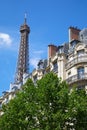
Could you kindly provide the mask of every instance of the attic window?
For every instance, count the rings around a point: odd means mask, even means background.
[[[82,56],[84,54],[84,50],[79,50],[78,52],[77,50],[77,55],[80,56]]]
[[[81,39],[83,39],[83,35],[81,33]]]

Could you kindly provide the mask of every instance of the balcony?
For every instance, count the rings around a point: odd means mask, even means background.
[[[77,75],[79,74],[75,75],[74,75],[68,78],[66,81],[68,84],[73,84],[77,82],[80,84],[80,83],[83,84],[84,82],[82,81],[86,81],[86,85],[87,83],[87,73],[83,73],[85,74]]]
[[[77,64],[85,62],[87,62],[87,55],[82,55],[84,56],[80,56],[75,58],[71,61],[70,61],[65,64],[65,68],[68,69],[72,67]]]

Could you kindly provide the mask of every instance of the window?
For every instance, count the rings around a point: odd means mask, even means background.
[[[70,44],[71,48],[74,49],[78,41],[77,40],[73,40]]]
[[[71,75],[71,71],[69,71],[68,74],[69,77]]]
[[[37,79],[37,75],[36,75],[32,78],[34,79],[34,83],[36,83]]]
[[[54,68],[57,68],[58,66],[56,61],[53,65],[54,65]]]
[[[78,79],[80,79],[84,78],[84,67],[81,67],[77,69]]]
[[[19,87],[15,86],[11,89],[14,91],[18,90],[18,88]]]
[[[54,62],[53,65],[53,70],[54,72],[58,72],[58,66],[57,62]]]
[[[77,50],[77,55],[80,56],[82,56],[84,54],[84,50],[79,50],[78,52]]]
[[[76,41],[73,41],[71,46],[73,47],[71,48],[75,48],[76,44]]]

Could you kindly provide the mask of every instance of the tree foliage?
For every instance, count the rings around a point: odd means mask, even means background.
[[[72,124],[73,122],[73,125],[76,130],[86,130],[87,128],[87,94],[85,90],[81,90],[74,88],[72,92],[69,96],[69,101],[68,105],[69,103],[68,112],[69,116],[68,121],[69,122]]]
[[[61,130],[65,129],[66,130],[70,130],[70,128],[74,128],[77,130],[82,130],[82,129],[86,130],[87,128],[87,95],[85,91],[83,90],[79,90],[75,88],[72,89],[72,92],[70,92],[68,85],[67,86],[66,82],[62,81],[54,74],[52,73],[48,73],[50,74],[46,74],[41,80],[37,81],[37,83],[35,86],[31,79],[29,79],[19,92],[17,94],[15,98],[10,101],[9,102],[8,104],[4,105],[3,104],[2,110],[4,113],[0,118],[0,130]]]

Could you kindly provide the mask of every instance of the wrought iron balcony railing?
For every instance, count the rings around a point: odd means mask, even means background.
[[[66,69],[68,69],[72,67],[73,66],[78,63],[87,62],[87,55],[85,55],[77,57],[65,64]]]
[[[87,73],[83,73],[85,74],[78,75],[80,74],[74,75],[70,77],[66,80],[67,83],[72,84],[72,83],[82,80],[80,81],[85,80],[87,80]]]

